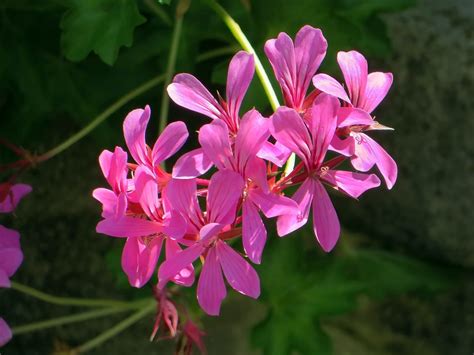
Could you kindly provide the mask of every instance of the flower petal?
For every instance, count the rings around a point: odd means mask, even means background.
[[[286,162],[291,154],[291,150],[290,150],[285,146],[278,142],[274,144],[270,143],[271,142],[265,141],[260,150],[257,155],[257,156],[261,158],[269,161],[275,164],[281,168]]]
[[[373,72],[368,75],[364,98],[360,106],[363,109],[369,113],[373,111],[385,97],[391,86],[393,81],[393,76],[391,73]]]
[[[153,165],[156,166],[176,153],[183,145],[187,139],[189,135],[188,131],[184,122],[179,121],[168,124],[158,138],[153,148],[152,154],[153,160]]]
[[[163,233],[167,236],[174,239],[181,239],[186,232],[188,227],[187,225],[187,221],[183,215],[179,211],[171,210],[164,214],[163,219]]]
[[[294,200],[279,194],[273,193],[266,193],[260,189],[252,189],[249,193],[248,197],[252,202],[258,206],[260,210],[264,213],[267,218],[272,218],[277,216],[286,215],[297,215],[301,212],[298,205]]]
[[[25,184],[14,184],[10,189],[4,200],[0,202],[0,213],[11,213],[17,206],[21,199],[32,191],[32,186]]]
[[[11,283],[9,278],[5,271],[4,270],[0,268],[0,288],[9,288],[11,287]]]
[[[209,124],[203,125],[199,131],[199,141],[206,156],[209,157],[218,169],[233,169],[234,165],[233,160],[234,160],[229,138],[229,133],[227,124],[221,120],[215,120]]]
[[[220,312],[220,308],[222,301],[226,296],[227,293],[217,255],[215,246],[214,248],[210,248],[205,260],[198,283],[197,290],[197,297],[200,307],[208,314],[217,316]]]
[[[5,345],[10,341],[12,337],[12,333],[10,328],[3,318],[0,318],[0,347]]]
[[[146,215],[152,220],[158,221],[160,219],[158,211],[160,207],[160,203],[158,199],[158,184],[152,172],[145,166],[139,166],[135,172],[135,179],[134,177],[136,194],[139,203]]]
[[[242,240],[244,249],[249,258],[253,263],[260,264],[261,260],[261,256],[266,242],[267,236],[266,228],[265,227],[257,209],[253,202],[247,199],[243,204],[242,217]]]
[[[201,82],[193,76],[189,74],[177,74],[174,78],[172,83],[167,87],[168,96],[177,104],[188,109],[205,115],[213,119],[219,119],[222,115],[222,109],[216,100],[207,89],[203,86]]]
[[[229,113],[234,119],[238,119],[240,106],[251,82],[255,71],[255,67],[253,55],[244,51],[240,51],[234,55],[229,65],[226,88],[226,99]]]
[[[333,186],[340,189],[346,193],[353,198],[357,198],[369,189],[374,188],[380,186],[380,179],[374,174],[370,174],[356,173],[348,171],[334,170],[329,170],[321,177],[323,180],[329,182]]]
[[[316,238],[324,251],[328,252],[331,251],[337,242],[340,234],[340,224],[336,212],[327,192],[324,187],[319,181],[315,181],[314,186],[314,196],[312,205],[313,209],[313,228]]]
[[[20,245],[19,238],[20,240],[20,235],[17,231],[3,227],[4,226],[0,225],[0,270],[4,271],[9,278],[17,271],[23,260],[23,254]]]
[[[245,295],[257,299],[260,294],[260,281],[257,273],[247,261],[223,241],[218,241],[216,244],[216,249],[219,260],[226,279],[232,288],[238,292]]]
[[[99,163],[104,176],[109,184],[116,193],[123,192],[127,192],[127,154],[121,147],[116,147],[113,153],[107,150],[105,150],[100,154],[99,159]]]
[[[136,218],[125,216],[117,220],[108,218],[99,222],[96,228],[97,233],[100,233],[114,237],[143,237],[153,235],[162,232],[162,224],[157,222],[147,220],[140,218]]]
[[[312,80],[313,84],[315,88],[323,92],[336,97],[350,104],[351,102],[345,90],[341,84],[337,80],[330,76],[326,74],[321,73],[314,76]]]
[[[225,225],[233,222],[235,218],[236,208],[238,202],[242,194],[244,186],[244,182],[240,174],[227,170],[217,172],[211,177],[208,190],[207,199],[207,220],[210,222],[220,223]]]
[[[337,60],[343,73],[351,101],[354,106],[359,107],[363,100],[365,94],[368,72],[368,66],[365,57],[357,51],[352,51],[346,52],[340,51],[337,55]]]
[[[181,156],[175,164],[172,173],[172,177],[176,179],[188,179],[197,177],[204,174],[211,168],[213,164],[212,160],[207,157],[204,153],[202,148],[198,148],[187,153]]]
[[[371,126],[374,122],[373,118],[364,110],[352,107],[340,107],[337,113],[337,117],[338,127],[345,127],[355,125],[360,125]]]
[[[190,287],[194,282],[195,277],[194,268],[191,262],[190,264],[185,267],[170,280],[179,285],[184,285],[182,286]],[[170,259],[174,257],[182,251],[181,247],[179,246],[178,242],[171,239],[166,239],[166,259]]]
[[[145,137],[146,133],[146,129],[150,118],[151,112],[150,108],[147,104],[144,109],[136,109],[130,112],[126,117],[123,124],[124,137],[129,151],[132,156],[137,163],[140,164],[146,165],[149,161]]]
[[[341,139],[335,134],[328,148],[330,150],[334,151],[343,155],[347,157],[352,157],[355,153],[355,144],[356,144],[354,139],[351,135],[345,139]]]

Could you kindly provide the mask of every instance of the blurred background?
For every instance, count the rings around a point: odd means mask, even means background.
[[[367,55],[370,71],[391,71],[395,81],[385,101],[375,112],[378,121],[395,128],[395,133],[378,132],[376,137],[399,164],[399,180],[391,192],[383,188],[366,193],[358,202],[332,194],[344,229],[341,240],[331,255],[320,252],[311,230],[306,229],[280,240],[271,230],[261,266],[257,266],[264,292],[257,302],[230,291],[219,318],[202,317],[200,323],[207,333],[206,342],[209,354],[251,354],[386,355],[393,354],[442,355],[465,355],[474,352],[474,295],[473,180],[474,82],[474,3],[470,0],[335,0],[241,0],[220,2],[241,26],[269,70],[262,52],[264,41],[283,31],[293,36],[304,23],[321,28],[330,45],[321,71],[342,79],[335,56],[338,50],[356,49]],[[67,139],[126,93],[166,71],[178,0],[165,4],[153,0],[4,0],[0,1],[0,137],[34,153],[42,153]],[[91,133],[69,149],[19,176],[19,181],[33,185],[33,190],[12,216],[1,216],[1,224],[20,230],[25,261],[13,279],[52,294],[73,297],[132,299],[151,295],[151,287],[138,290],[130,288],[119,267],[122,241],[94,233],[100,217],[100,206],[91,196],[92,189],[106,185],[96,160],[102,150],[124,145],[121,125],[128,110],[150,104],[153,113],[147,142],[156,140],[163,86],[157,85],[127,103]],[[184,16],[174,72],[191,72],[213,91],[223,91],[228,62],[239,46],[221,20],[204,1],[193,0]],[[49,354],[81,344],[123,319],[120,315],[17,336],[0,352],[4,354]],[[148,342],[154,320],[150,315],[90,354],[172,354],[173,341]],[[13,326],[73,313],[75,309],[45,304],[12,290],[0,290],[0,314]],[[169,121],[185,120],[191,134],[186,151],[197,145],[196,129],[208,120],[170,104]],[[267,115],[272,112],[256,76],[245,101],[246,108],[255,107]],[[0,148],[0,165],[15,161],[17,157],[4,147]],[[188,296],[191,308],[198,309],[193,291]]]

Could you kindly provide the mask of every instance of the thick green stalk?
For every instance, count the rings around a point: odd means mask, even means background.
[[[119,109],[128,102],[133,99],[161,83],[165,79],[165,75],[159,75],[141,85],[120,98],[105,110],[97,116],[85,127],[62,143],[38,157],[36,161],[41,162],[49,159],[53,157],[67,149],[85,136]]]
[[[206,0],[206,3],[217,13],[227,26],[235,38],[244,50],[254,55],[255,65],[257,74],[261,82],[265,92],[274,111],[280,106],[277,96],[265,71],[261,62],[254,49],[239,25],[226,11],[223,7],[213,0]]]
[[[151,302],[129,317],[118,323],[113,327],[105,331],[96,337],[85,343],[76,348],[75,351],[78,353],[84,353],[93,349],[99,346],[111,338],[112,338],[138,321],[147,315],[155,311],[156,309],[156,301]]]
[[[84,299],[78,298],[60,297],[51,295],[22,284],[12,281],[11,284],[11,289],[18,291],[35,298],[48,303],[65,306],[95,307],[129,307],[131,303],[130,302],[114,300],[102,299]]]
[[[46,329],[52,327],[78,322],[85,321],[91,319],[102,317],[121,312],[125,312],[135,308],[130,306],[131,307],[114,307],[102,308],[94,310],[67,316],[50,319],[18,326],[12,328],[12,331],[15,336],[18,335],[35,331]]]

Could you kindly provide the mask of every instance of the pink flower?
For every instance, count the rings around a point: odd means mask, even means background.
[[[5,345],[10,341],[12,337],[12,333],[10,328],[3,318],[0,317],[0,347],[4,346]]]
[[[23,254],[21,250],[20,243],[20,236],[18,232],[0,225],[0,287],[10,287],[10,282],[9,278],[15,273],[21,264],[23,260]]]
[[[176,334],[178,325],[179,317],[178,312],[175,305],[172,301],[167,298],[166,293],[155,286],[153,289],[154,296],[157,301],[157,314],[155,318],[155,322],[152,333],[150,337],[150,342],[154,339],[159,329],[161,323],[163,322],[168,329],[169,333],[169,337],[173,338]]]
[[[12,185],[9,183],[0,184],[0,213],[10,213],[14,211],[18,204],[25,195],[29,194],[32,190],[31,185],[22,184],[18,184]]]
[[[312,78],[318,69],[326,54],[327,46],[327,42],[321,31],[310,26],[306,25],[300,29],[295,38],[295,42],[285,33],[280,33],[277,39],[271,39],[266,42],[265,47],[265,52],[273,68],[276,77],[282,90],[286,106],[293,108],[298,112],[302,111],[307,104],[305,102],[306,94]]]
[[[355,169],[365,172],[370,170],[373,166],[377,166],[384,178],[388,188],[392,188],[397,178],[397,165],[391,156],[376,142],[363,132],[368,130],[383,129],[389,128],[378,124],[368,115],[376,108],[386,95],[392,84],[393,78],[392,73],[373,72],[368,75],[368,64],[363,55],[356,51],[339,52],[337,58],[340,67],[343,73],[349,96],[338,81],[325,74],[317,74],[313,79],[314,86],[321,91],[337,97],[354,109],[347,108],[339,121],[337,134],[331,145],[331,149],[351,157],[351,162]]]
[[[337,215],[328,194],[323,186],[322,181],[356,199],[366,190],[380,185],[380,181],[376,175],[370,174],[353,173],[348,171],[332,170],[324,163],[325,156],[336,129],[337,121],[337,112],[339,108],[339,101],[335,97],[325,94],[320,94],[315,100],[311,109],[310,119],[306,123],[295,110],[284,107],[279,108],[272,118],[272,135],[281,143],[285,145],[299,156],[305,164],[308,175],[293,197],[302,211],[302,215],[288,215],[279,217],[277,224],[279,235],[285,235],[299,228],[307,222],[311,206],[313,210],[313,229],[318,242],[327,253],[336,245],[340,232],[340,227]]]
[[[270,135],[269,128],[270,120],[263,118],[257,110],[251,110],[244,115],[241,121],[239,130],[236,135],[234,144],[230,141],[228,127],[221,120],[216,120],[202,127],[199,132],[199,140],[204,152],[213,162],[219,170],[230,170],[239,173],[245,182],[243,192],[242,239],[245,251],[253,263],[261,263],[261,257],[267,236],[266,228],[259,214],[260,209],[268,219],[283,214],[298,214],[298,206],[294,201],[281,195],[270,192],[267,180],[267,169],[265,161],[256,156]]]
[[[215,172],[210,181],[206,201],[207,208],[205,214],[202,213],[197,200],[196,182],[192,180],[173,180],[167,185],[164,198],[186,217],[188,221],[189,247],[164,262],[159,269],[159,287],[163,288],[167,282],[184,268],[201,256],[204,260],[204,265],[198,283],[197,296],[199,304],[205,312],[211,315],[219,315],[221,302],[226,297],[226,289],[222,273],[223,272],[230,286],[242,294],[255,298],[260,295],[260,282],[256,272],[245,259],[227,245],[224,240],[226,236],[235,232],[232,226],[235,219],[236,209],[244,186],[244,182],[240,174],[227,170]]]

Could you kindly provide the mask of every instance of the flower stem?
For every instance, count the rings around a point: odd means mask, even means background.
[[[169,98],[167,92],[167,87],[171,82],[175,69],[177,54],[179,47],[179,43],[181,35],[183,22],[184,12],[179,10],[181,7],[180,5],[188,0],[181,0],[178,5],[174,27],[173,29],[171,45],[169,53],[166,71],[165,76],[165,80],[161,102],[161,106],[159,126],[159,134],[163,131],[166,126],[167,122],[167,118],[169,110]]]
[[[230,16],[222,6],[213,0],[206,0],[206,3],[219,15],[243,49],[254,55],[255,65],[257,74],[260,80],[274,112],[280,105],[276,94],[259,58],[251,44],[236,21]]]
[[[99,346],[111,338],[115,336],[141,319],[150,313],[156,310],[156,303],[154,299],[153,302],[151,302],[129,317],[118,323],[113,327],[105,331],[96,337],[81,345],[74,350],[78,353],[84,353],[93,349]]]
[[[18,291],[45,302],[65,306],[95,307],[130,307],[130,302],[114,300],[102,299],[84,299],[78,298],[60,297],[51,295],[22,284],[12,281],[11,284],[11,288]]]
[[[67,149],[85,136],[119,109],[128,102],[138,96],[161,83],[165,79],[165,75],[159,75],[137,87],[119,99],[92,120],[89,124],[62,143],[36,158],[36,162],[43,162],[53,157]]]
[[[117,313],[122,312],[128,311],[136,307],[112,307],[102,308],[67,316],[50,319],[18,326],[12,328],[12,331],[15,336],[21,334],[27,333],[61,325],[84,321],[91,319],[102,317]]]

